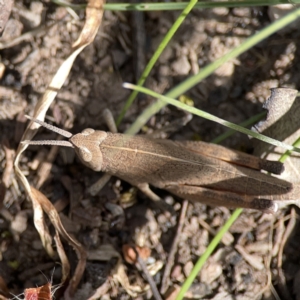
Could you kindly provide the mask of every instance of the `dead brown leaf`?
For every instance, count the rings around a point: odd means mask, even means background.
[[[263,108],[268,111],[266,120],[260,122],[251,129],[255,131],[289,144],[293,144],[300,135],[300,121],[299,117],[300,107],[300,102],[298,98],[296,100],[297,90],[284,88],[271,89],[271,95],[268,100],[264,103]],[[299,181],[300,159],[299,161],[300,154],[293,152],[292,154],[285,163],[285,170],[280,177],[289,181],[295,182]],[[263,142],[255,141],[255,155],[272,160],[278,160],[285,150]]]
[[[20,156],[27,147],[27,145],[20,143],[16,155],[14,163],[15,172],[19,180],[23,185],[27,195],[33,203],[34,215],[34,220],[35,226],[39,233],[44,247],[51,257],[55,257],[55,253],[51,245],[52,239],[48,229],[45,223],[43,213],[45,212],[48,216],[56,230],[55,242],[61,259],[64,271],[62,281],[65,281],[69,274],[70,267],[66,256],[60,242],[59,234],[70,243],[77,253],[79,261],[66,293],[66,298],[72,297],[84,271],[86,259],[86,253],[80,244],[69,236],[63,227],[57,212],[49,200],[35,188],[30,186],[26,178],[19,167]],[[78,54],[88,45],[92,43],[101,23],[103,12],[103,6],[104,2],[99,0],[90,0],[86,9],[86,21],[79,37],[72,47],[70,54],[61,65],[52,79],[43,96],[36,105],[33,116],[39,120],[43,120],[48,109],[62,86],[66,80],[68,76],[74,61]],[[31,140],[36,133],[39,127],[36,123],[30,122],[23,135],[22,140]]]
[[[41,300],[52,300],[51,288],[51,284],[49,283],[46,284],[40,287],[35,288],[31,288],[25,289],[24,294],[25,297],[24,300],[34,300],[32,299]]]

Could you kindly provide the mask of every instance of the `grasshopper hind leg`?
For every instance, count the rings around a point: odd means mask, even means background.
[[[225,206],[231,208],[244,208],[260,210],[264,212],[274,213],[277,209],[277,205],[271,200],[261,198],[250,195],[244,195],[227,191],[220,191],[197,186],[179,185],[181,186],[176,185],[170,186],[164,188],[175,195],[193,202],[201,202],[201,203],[213,206]]]

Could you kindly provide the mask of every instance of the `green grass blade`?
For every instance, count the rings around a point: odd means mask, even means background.
[[[147,78],[156,62],[170,41],[178,29],[197,2],[199,0],[191,0],[174,23],[156,50],[154,54],[150,60],[141,76],[141,77],[138,81],[137,85],[142,86]],[[116,122],[117,126],[119,125],[128,109],[132,104],[136,97],[138,93],[135,89],[131,94],[129,98],[126,102],[124,107],[121,112],[119,117],[118,117]]]
[[[176,298],[176,300],[181,300],[184,296],[195,279],[199,273],[202,267],[212,253],[221,241],[224,235],[242,212],[244,210],[240,208],[236,209],[211,242],[201,257],[199,258],[192,271],[184,283],[179,293]]]
[[[137,4],[129,3],[107,3],[103,6],[105,10],[116,11],[166,11],[183,10],[187,6],[189,2],[171,2],[167,3],[135,3]],[[292,1],[288,0],[249,0],[241,1],[243,0],[231,1],[218,1],[214,2],[210,1],[204,1],[198,2],[195,6],[195,8],[200,9],[220,7],[239,7],[262,6],[267,6],[281,4],[299,4],[300,0],[296,0]],[[75,10],[81,10],[86,8],[86,4],[74,4],[69,1],[63,0],[50,0],[55,4],[71,8]]]
[[[180,109],[184,110],[193,114],[204,118],[222,125],[234,130],[251,136],[257,139],[276,146],[282,147],[282,148],[300,153],[300,149],[274,139],[261,134],[255,132],[248,129],[227,121],[217,117],[213,115],[198,109],[187,105],[169,97],[161,95],[153,91],[146,88],[127,83],[122,84],[125,88],[134,89],[158,99],[163,100],[160,102],[165,102],[168,104],[175,106]],[[129,130],[125,132],[128,134],[133,134]]]
[[[261,119],[267,115],[267,113],[268,112],[264,111],[260,113],[239,124],[238,125],[243,127],[247,127],[256,123],[261,120]],[[230,129],[211,141],[211,143],[213,143],[217,144],[221,142],[229,137],[235,133],[236,131],[232,129]],[[295,146],[294,144],[293,146]]]
[[[187,79],[176,87],[169,91],[165,96],[176,98],[183,94],[188,90],[210,75],[218,68],[224,63],[234,58],[243,53],[272,34],[286,26],[297,19],[300,15],[300,8],[299,8],[292,12],[268,26],[253,36],[249,38],[239,46],[228,53],[214,62],[210,64],[204,68],[197,74]],[[155,114],[167,104],[161,101],[157,101],[144,110],[144,111],[136,120],[128,130],[128,133],[133,134],[137,133],[144,124]]]
[[[104,6],[106,10],[118,10],[127,11],[132,10],[137,11],[135,10],[144,11],[152,11],[175,10],[182,10],[186,6],[188,2],[178,2],[180,3],[173,2],[168,3],[145,3],[139,4],[117,3],[108,3]],[[200,1],[196,4],[195,8],[200,9],[222,7],[238,7],[261,6],[267,6],[279,4],[299,4],[300,0],[288,1],[290,0],[258,0],[236,1],[223,1],[213,2],[211,0],[207,1]]]
[[[280,157],[279,161],[283,163],[284,163],[289,156],[290,156],[292,151],[289,150],[287,151]],[[298,138],[293,144],[294,147],[296,147],[300,146],[300,138]]]

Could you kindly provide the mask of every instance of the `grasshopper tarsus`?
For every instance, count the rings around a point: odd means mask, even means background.
[[[251,207],[253,209],[259,210],[268,213],[275,213],[277,210],[277,206],[272,200],[266,199],[256,198],[252,200]]]
[[[284,167],[283,163],[282,163],[278,161],[261,160],[260,165],[260,169],[274,174],[279,175],[284,171]]]

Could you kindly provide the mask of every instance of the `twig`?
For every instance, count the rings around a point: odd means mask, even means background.
[[[134,248],[133,249],[135,250],[137,257],[137,261],[145,275],[146,278],[149,284],[153,294],[154,299],[158,300],[162,300],[162,298],[152,277],[149,273],[149,272],[143,260],[139,255],[138,251]]]
[[[169,254],[164,273],[162,281],[161,289],[160,290],[161,294],[163,294],[166,292],[168,285],[168,281],[174,261],[174,258],[177,250],[177,246],[180,239],[181,234],[185,218],[188,206],[188,201],[184,199],[180,216],[178,223],[178,226],[175,238],[174,238],[170,253]]]

